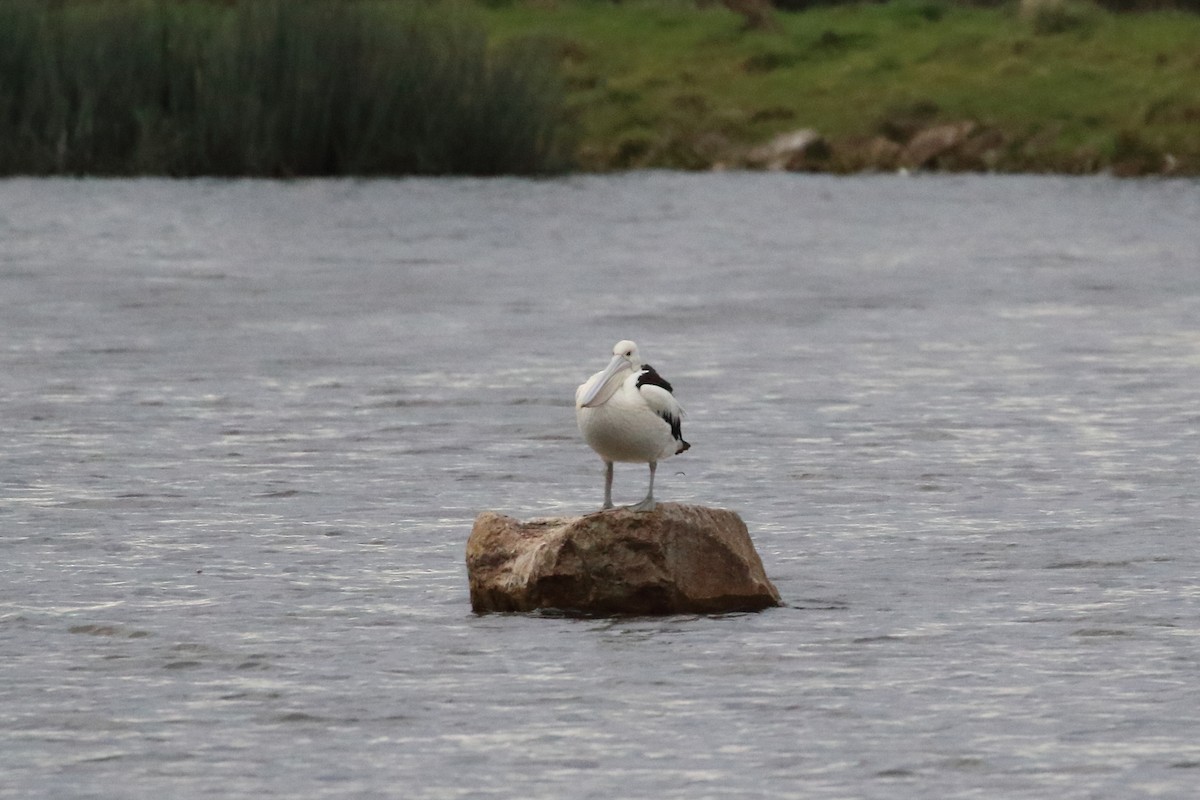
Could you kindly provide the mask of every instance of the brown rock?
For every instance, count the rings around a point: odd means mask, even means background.
[[[802,129],[777,135],[769,142],[754,148],[747,153],[745,159],[747,166],[775,170],[783,170],[791,163],[804,158],[811,151],[818,151],[829,148],[823,138],[815,129]]]
[[[866,150],[869,165],[873,168],[879,170],[894,170],[899,162],[902,149],[901,145],[882,136],[875,136],[870,141]]]
[[[906,146],[901,157],[901,164],[913,168],[932,166],[936,159],[960,146],[976,128],[975,122],[965,121],[931,127],[916,134]]]
[[[787,171],[800,172],[818,172],[827,170],[833,153],[830,144],[822,138],[815,141],[801,151],[794,154],[788,159],[784,167]]]
[[[993,170],[999,164],[1004,148],[1008,146],[1008,140],[1003,132],[995,128],[984,128],[975,132],[959,146],[956,152],[954,167],[958,169],[983,170]]]
[[[781,605],[779,593],[766,576],[742,519],[729,510],[661,502],[653,512],[641,513],[620,508],[579,517],[543,518],[524,522],[493,512],[483,512],[476,519],[466,550],[472,609],[478,613],[554,609],[583,614],[632,615],[750,611]]]
[[[902,149],[901,145],[882,136],[870,137],[849,137],[837,140],[833,146],[833,163],[837,171],[844,172],[873,171],[889,171],[897,168]]]

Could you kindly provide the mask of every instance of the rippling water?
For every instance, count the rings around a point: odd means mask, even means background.
[[[0,181],[0,797],[811,798],[1191,798],[1200,779],[1200,183],[1044,178],[932,178],[640,174],[550,181],[230,182]],[[742,514],[787,607],[755,615],[592,620],[470,614],[462,551],[475,513],[494,508],[523,517],[594,510],[602,497],[602,467],[574,431],[572,391],[627,336],[675,386],[692,450],[659,469],[658,497],[733,508]],[[645,469],[618,466],[617,501],[641,499]]]

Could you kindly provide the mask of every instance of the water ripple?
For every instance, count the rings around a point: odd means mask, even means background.
[[[89,795],[323,797],[546,797],[1046,797],[1190,796],[1200,753],[1195,673],[1200,659],[1195,523],[1200,357],[1199,213],[1196,183],[1030,178],[885,178],[646,174],[543,181],[0,181],[6,247],[0,274],[0,401],[6,440],[0,456],[1,797]],[[629,335],[676,386],[693,450],[659,470],[657,495],[739,510],[788,605],[759,614],[619,620],[470,613],[462,551],[475,514],[493,508],[520,516],[574,514],[599,505],[602,465],[577,439],[570,402],[575,385],[601,366],[611,342]],[[618,466],[617,500],[641,497],[645,467]]]

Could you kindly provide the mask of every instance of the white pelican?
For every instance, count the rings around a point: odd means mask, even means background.
[[[657,462],[687,450],[691,445],[682,439],[681,422],[683,410],[673,396],[671,385],[649,365],[642,363],[636,343],[624,339],[614,346],[612,359],[605,369],[593,375],[576,389],[576,414],[578,426],[586,442],[603,460],[606,466],[604,509],[612,508],[612,490],[614,462],[648,463],[650,472],[649,488],[645,499],[629,508],[636,511],[652,511],[655,506],[653,490]]]

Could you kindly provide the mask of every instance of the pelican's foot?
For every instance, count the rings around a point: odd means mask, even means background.
[[[647,497],[646,499],[636,504],[626,507],[630,510],[636,512],[650,512],[654,510],[656,506],[655,500],[651,497]]]
[[[607,510],[613,509],[614,507],[613,502],[609,501],[603,504],[601,508],[602,511]]]

